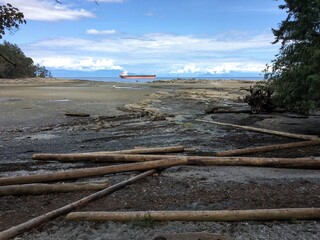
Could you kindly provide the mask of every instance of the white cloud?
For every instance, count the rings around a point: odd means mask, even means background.
[[[59,4],[53,0],[11,0],[10,3],[24,13],[25,18],[28,20],[49,21],[72,20],[76,20],[82,18],[95,17],[92,13],[83,9],[74,9],[70,8],[67,4]],[[3,2],[9,2],[7,1],[0,1]]]
[[[120,66],[115,65],[113,60],[107,59],[102,58],[98,59],[91,57],[85,57],[81,58],[75,57],[49,57],[45,58],[40,58],[36,60],[36,63],[40,63],[39,64],[47,67],[48,68],[62,69],[75,70],[90,71],[101,70],[122,70],[124,69]]]
[[[269,43],[273,40],[273,35],[264,35],[250,36],[233,39],[223,40],[222,38],[210,37],[199,37],[191,35],[179,35],[154,33],[140,36],[131,36],[127,34],[105,35],[96,39],[60,38],[41,41],[29,45],[24,49],[27,54],[35,59],[39,58],[43,59],[47,56],[55,56],[61,59],[54,62],[42,62],[44,66],[68,69],[84,69],[85,64],[80,64],[79,59],[87,59],[82,56],[84,56],[92,58],[87,65],[87,69],[94,69],[102,66],[120,69],[120,65],[130,71],[142,72],[149,68],[151,72],[182,73],[227,73],[232,71],[247,72],[261,72],[265,65],[273,57],[272,54],[276,52],[277,47]],[[100,63],[95,59],[106,59],[113,59],[109,62]],[[91,33],[100,34],[104,31],[111,31],[107,30],[99,31],[92,28]],[[62,63],[65,56],[69,56],[67,62]]]
[[[64,46],[67,46],[76,49],[97,52],[125,52],[129,54],[134,54],[138,52],[142,54],[151,54],[158,53],[161,55],[168,53],[178,53],[202,55],[206,55],[219,52],[226,52],[239,51],[247,49],[264,49],[272,47],[270,43],[273,39],[271,35],[260,35],[240,40],[231,40],[225,41],[213,38],[199,38],[194,36],[188,35],[151,34],[147,34],[139,37],[122,36],[93,40],[70,38],[62,38],[42,41],[32,45],[53,48]],[[97,30],[94,30],[90,33],[101,33]]]
[[[116,30],[99,30],[93,29],[89,29],[85,32],[88,34],[93,35],[105,35],[112,34],[116,33]]]
[[[214,63],[210,64],[206,63],[205,64],[201,63],[200,64],[190,63],[169,72],[172,73],[176,74],[195,73],[201,73],[220,74],[229,73],[234,71],[237,72],[260,72],[265,68],[265,64],[260,63],[240,62],[226,62],[222,63]]]

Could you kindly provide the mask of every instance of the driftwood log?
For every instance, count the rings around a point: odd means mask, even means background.
[[[240,221],[269,221],[288,220],[297,219],[301,220],[320,219],[320,208],[286,208],[282,209],[267,209],[245,210],[232,210],[210,211],[143,211],[121,212],[73,212],[68,214],[66,218],[67,220],[88,221],[132,221],[141,220],[170,221],[217,221],[221,222]]]
[[[192,157],[188,159],[188,164],[192,165],[215,166],[241,166],[262,167],[266,167],[287,168],[310,169],[320,169],[320,158],[312,158],[314,157],[306,158],[268,158],[246,157],[208,157],[198,158]]]
[[[150,170],[146,172],[138,175],[134,177],[119,183],[105,189],[74,202],[65,206],[32,219],[26,222],[16,226],[10,228],[4,231],[0,232],[0,240],[4,240],[13,238],[27,231],[44,223],[54,219],[64,214],[66,214],[72,211],[78,207],[86,205],[88,203],[96,200],[114,192],[126,186],[153,174],[156,170]]]
[[[167,153],[173,153],[184,152],[185,148],[182,146],[169,146],[169,147],[147,148],[140,147],[138,148],[125,150],[115,151],[92,152],[86,153],[82,153],[54,154],[47,153],[41,154],[33,154],[32,158],[35,160],[57,160],[61,158],[68,158],[72,159],[74,157],[73,156],[81,158],[85,160],[89,158],[94,155],[105,154],[116,154],[114,153],[123,154],[136,154]]]
[[[189,156],[167,155],[158,155],[120,154],[93,154],[90,158],[91,161],[102,162],[146,162],[153,161],[161,159],[171,159],[168,161],[187,160],[189,165],[221,166],[243,166],[266,167],[272,167],[295,168],[320,169],[320,157],[316,158],[312,157],[304,158],[270,158],[248,157],[221,157]],[[84,159],[75,155],[70,158],[70,154],[68,157],[64,158],[59,157],[59,161],[63,161],[67,162],[74,161],[80,161]],[[1,177],[0,179],[0,186],[1,184]]]
[[[252,110],[248,109],[238,109],[222,108],[213,108],[209,109],[205,109],[207,110],[205,112],[208,114],[215,114],[222,113],[220,114],[229,113],[252,113]]]
[[[311,146],[320,145],[320,141],[301,141],[303,142],[298,142],[283,144],[272,145],[266,146],[262,146],[250,148],[238,149],[224,151],[220,152],[216,152],[215,155],[223,157],[224,156],[233,156],[249,154],[256,153],[272,151],[286,149],[294,148]]]
[[[238,125],[227,123],[223,123],[215,121],[211,121],[199,119],[196,119],[196,121],[201,122],[209,123],[218,125],[227,126],[244,129],[246,130],[258,132],[275,135],[291,138],[299,139],[304,140],[315,140],[319,141],[320,139],[318,136],[312,135],[296,134],[279,131],[272,130],[260,128],[246,126]]]
[[[133,171],[149,170],[151,169],[164,168],[178,165],[182,165],[187,164],[187,159],[180,158],[182,159],[162,160],[136,163],[132,163],[119,165],[109,166],[90,168],[79,169],[45,174],[40,174],[24,176],[6,177],[0,178],[0,186],[7,185],[21,184],[32,183],[37,183],[55,181],[71,179],[94,176],[104,175],[113,173]]]
[[[101,190],[107,188],[109,184],[106,180],[105,182],[101,182],[97,183],[93,182],[74,183],[52,184],[28,184],[18,185],[4,186],[0,187],[0,196],[13,195],[33,195],[53,193],[62,192],[83,191],[94,190]]]
[[[184,146],[170,146],[166,147],[156,147],[152,148],[142,147],[126,150],[113,151],[116,153],[135,154],[142,154],[161,153],[176,153],[183,152],[186,150]]]
[[[112,162],[142,162],[163,159],[181,159],[181,156],[171,155],[154,155],[132,154],[110,153],[90,153],[84,154],[80,153],[75,153],[73,154],[37,154],[32,158],[36,160],[49,161],[74,162],[80,161],[105,162],[103,161]]]

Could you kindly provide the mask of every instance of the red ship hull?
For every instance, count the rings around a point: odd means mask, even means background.
[[[120,75],[121,78],[156,78],[156,75],[132,75],[122,76]]]

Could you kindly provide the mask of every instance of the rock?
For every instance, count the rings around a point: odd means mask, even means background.
[[[174,233],[162,234],[154,237],[153,240],[230,240],[230,238],[222,235],[208,233],[202,232],[195,232],[191,233]]]

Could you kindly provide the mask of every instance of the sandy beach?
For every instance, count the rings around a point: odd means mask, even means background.
[[[36,161],[31,158],[33,153],[68,153],[123,150],[138,147],[158,147],[180,145],[196,150],[181,155],[190,155],[213,156],[215,152],[233,149],[295,142],[300,140],[195,121],[199,119],[244,125],[294,133],[320,136],[320,116],[316,114],[306,117],[290,113],[255,114],[239,113],[207,114],[206,109],[213,107],[228,109],[250,109],[241,100],[246,92],[239,89],[253,85],[253,81],[219,80],[162,81],[142,84],[97,82],[77,80],[45,79],[31,79],[7,80],[0,80],[0,177],[27,175],[106,165],[106,163],[67,163]],[[246,209],[297,208],[320,207],[320,171],[316,169],[271,168],[236,166],[179,166],[162,170],[156,175],[147,178],[77,210],[82,211],[217,210]],[[320,222],[314,220],[306,221],[294,220],[290,221],[254,222],[161,222],[146,226],[132,223],[100,222],[73,222],[64,220],[66,216],[62,216],[21,235],[18,239],[155,239],[163,234],[174,233],[202,232],[216,234],[226,239],[320,239]],[[80,199],[92,193],[91,190],[73,193],[57,193],[40,195],[4,196],[0,197],[0,232],[11,227]],[[246,155],[256,157],[320,157],[319,145]],[[88,181],[107,180],[113,184],[134,176],[138,172],[128,172],[84,179]]]

